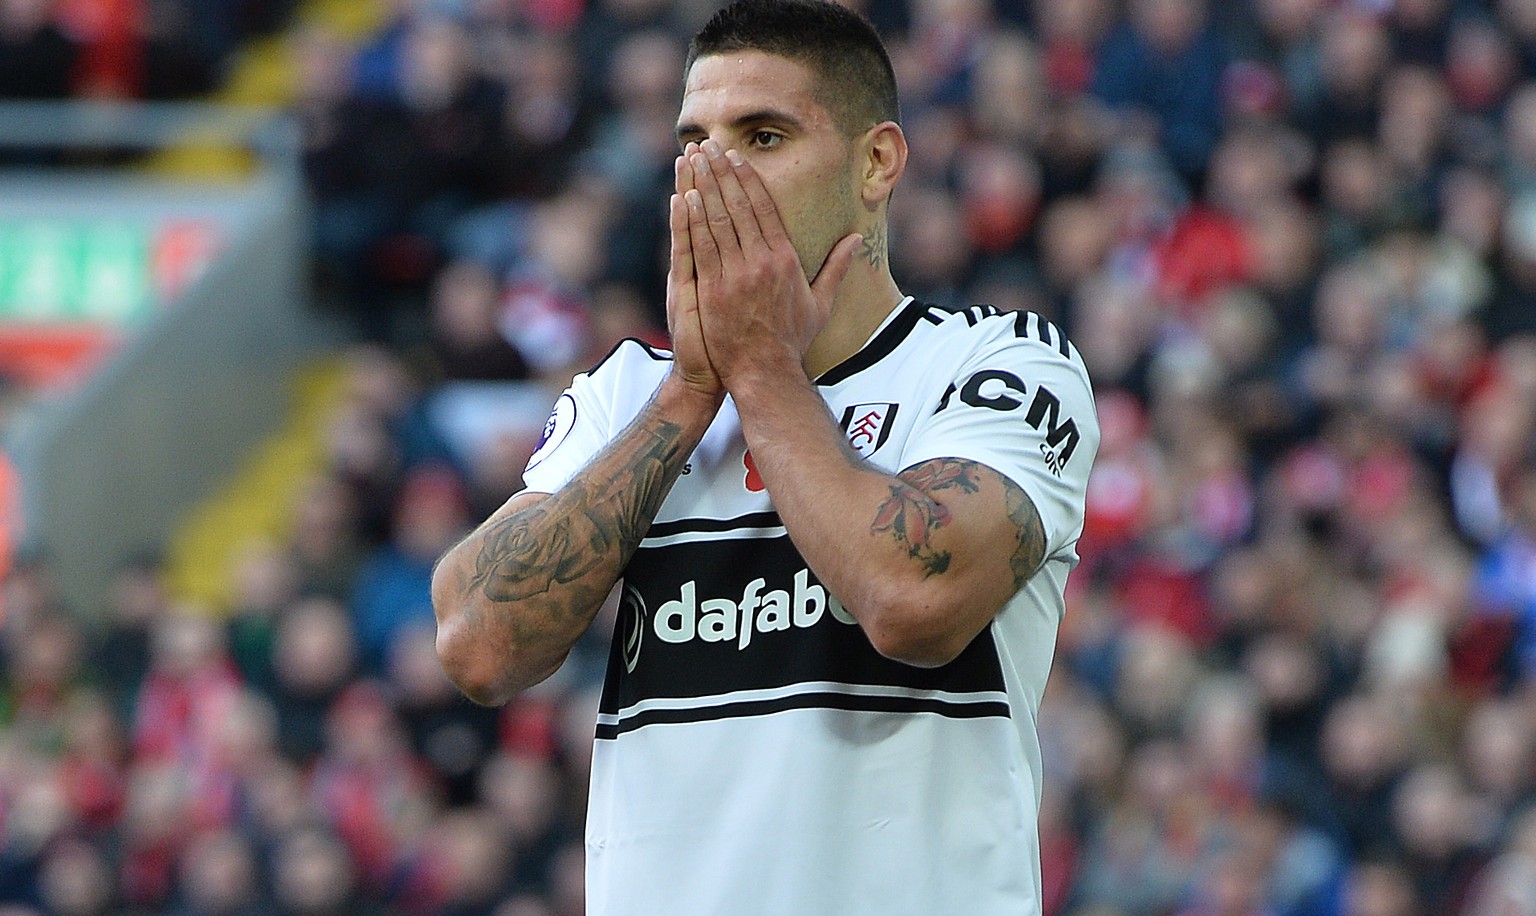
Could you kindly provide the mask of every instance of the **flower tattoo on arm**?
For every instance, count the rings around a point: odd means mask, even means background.
[[[907,550],[908,555],[922,563],[927,576],[946,573],[952,560],[952,553],[934,547],[933,535],[952,521],[953,516],[945,506],[932,499],[928,494],[937,490],[956,488],[968,493],[979,490],[978,464],[960,459],[944,458],[921,463],[899,474],[901,482],[890,487],[891,496],[880,505],[871,526],[872,533],[887,533]]]
[[[909,556],[922,562],[926,576],[943,574],[951,567],[952,553],[934,544],[935,535],[954,521],[952,511],[929,495],[947,489],[973,495],[996,485],[1002,492],[1004,506],[1017,541],[1009,557],[1009,572],[1016,591],[1037,571],[1044,558],[1046,543],[1041,519],[1028,494],[1013,480],[977,462],[956,458],[939,458],[917,464],[898,475],[900,482],[890,487],[890,497],[881,503],[871,524],[871,533],[886,533],[905,549]]]

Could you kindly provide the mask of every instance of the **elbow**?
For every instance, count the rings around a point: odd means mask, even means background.
[[[566,653],[532,655],[525,649],[504,644],[469,625],[464,611],[445,617],[439,604],[437,633],[435,646],[440,665],[451,682],[471,701],[481,706],[500,706],[510,701],[523,691],[545,680],[563,664]]]
[[[933,637],[922,634],[909,634],[895,629],[878,633],[870,632],[870,639],[877,652],[888,659],[907,665],[920,668],[934,668],[941,667],[955,660],[964,648],[964,643],[956,645],[953,641],[938,637]]]
[[[519,690],[505,675],[505,669],[492,663],[490,655],[457,620],[439,622],[436,640],[436,648],[439,661],[447,677],[468,699],[482,706],[499,706],[511,700]]]
[[[529,643],[514,638],[508,626],[492,626],[495,609],[476,605],[473,599],[453,584],[451,574],[445,573],[441,564],[432,580],[432,602],[437,622],[435,647],[440,665],[448,678],[468,699],[482,706],[499,706],[552,675],[564,662],[570,647],[558,648]]]
[[[472,612],[453,580],[450,563],[443,561],[434,570],[431,586],[431,600],[437,622],[435,646],[440,665],[446,676],[468,698],[479,705],[492,706],[500,705],[511,699],[516,692],[504,677],[505,667],[494,664],[494,654],[469,624]]]
[[[878,653],[891,660],[915,667],[936,668],[954,661],[974,638],[978,632],[959,623],[968,618],[965,612],[920,591],[902,595],[890,594],[879,605],[879,612],[871,615],[864,627],[865,633]]]

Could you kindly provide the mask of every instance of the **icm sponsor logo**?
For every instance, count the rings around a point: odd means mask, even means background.
[[[697,640],[714,643],[734,643],[739,651],[750,646],[754,634],[813,627],[827,614],[840,623],[852,625],[856,622],[842,605],[819,584],[810,581],[809,571],[803,569],[794,575],[792,588],[765,590],[768,582],[760,577],[747,583],[739,599],[731,597],[698,597],[696,580],[681,584],[679,597],[661,604],[655,612],[651,627],[658,638],[669,643],[679,644]]]
[[[1035,430],[1043,432],[1045,439],[1038,447],[1049,470],[1059,477],[1065,464],[1069,461],[1080,440],[1080,434],[1074,419],[1068,415],[1063,421],[1060,399],[1045,386],[1037,386],[1032,397],[1028,398],[1027,386],[1016,374],[1003,370],[988,369],[975,373],[961,386],[951,385],[941,399],[935,412],[941,411],[950,406],[951,399],[958,390],[961,402],[970,406],[1005,412],[1017,410],[1029,403],[1023,419]]]

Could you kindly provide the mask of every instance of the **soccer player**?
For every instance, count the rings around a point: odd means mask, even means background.
[[[890,59],[864,19],[824,0],[741,0],[716,14],[692,42],[680,114],[667,307],[674,348],[669,354],[627,341],[559,397],[519,492],[443,559],[433,577],[439,652],[450,675],[473,700],[497,704],[555,672],[617,582],[623,595],[596,730],[587,835],[588,907],[597,916],[613,914],[1029,914],[1041,909],[1036,820],[1042,770],[1035,722],[1083,516],[1086,479],[1099,439],[1090,386],[1081,358],[1056,326],[1039,316],[978,306],[951,312],[904,297],[888,272],[886,210],[907,161]]]

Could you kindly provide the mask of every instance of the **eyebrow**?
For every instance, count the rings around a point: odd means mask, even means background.
[[[804,126],[801,120],[781,110],[773,109],[762,109],[743,114],[730,122],[728,126],[734,131],[740,131],[764,124],[782,125],[792,131],[802,131]],[[676,135],[680,144],[688,137],[708,134],[702,126],[692,122],[679,124],[676,129]]]

